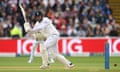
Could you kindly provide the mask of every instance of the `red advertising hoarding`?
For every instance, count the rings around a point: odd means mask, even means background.
[[[0,53],[5,53],[3,52],[12,53],[17,53],[17,40],[5,39],[0,39]]]
[[[58,49],[60,53],[62,53],[67,54],[65,53],[74,54],[90,53],[103,53],[104,51],[106,41],[107,42],[109,42],[110,46],[110,53],[113,54],[119,54],[120,56],[120,39],[118,38],[108,38],[110,39],[106,38],[60,38],[58,41]],[[32,46],[34,42],[33,40],[29,40],[23,39],[19,40],[5,39],[0,39],[0,54],[3,53],[13,53],[22,55],[25,54],[29,54],[31,50]],[[35,53],[36,54],[40,54],[40,47],[39,45]]]

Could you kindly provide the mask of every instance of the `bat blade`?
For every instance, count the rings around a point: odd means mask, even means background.
[[[20,3],[18,3],[20,8],[25,22],[24,25],[25,32],[29,32],[27,31],[31,30],[31,26],[30,26],[29,22],[27,22],[25,10],[24,9]],[[18,0],[18,2],[19,2],[19,1]]]
[[[25,11],[21,4],[19,2],[19,6],[21,10],[23,17],[25,21],[26,22],[27,22],[26,15]]]

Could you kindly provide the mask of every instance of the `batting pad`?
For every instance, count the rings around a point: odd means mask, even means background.
[[[48,65],[48,55],[47,50],[44,44],[40,44],[40,49],[41,53],[42,57],[41,55],[42,59],[42,64],[44,65]]]

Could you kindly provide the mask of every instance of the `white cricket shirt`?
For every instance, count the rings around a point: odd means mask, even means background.
[[[35,25],[32,30],[32,32],[39,32],[44,36],[47,38],[48,37],[52,35],[59,35],[59,33],[55,27],[52,23],[52,21],[46,17],[43,17],[42,21],[41,22],[37,21],[35,24]]]

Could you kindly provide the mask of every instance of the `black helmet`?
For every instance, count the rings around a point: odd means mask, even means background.
[[[43,16],[41,12],[40,11],[36,11],[35,13],[35,17],[38,16]]]

